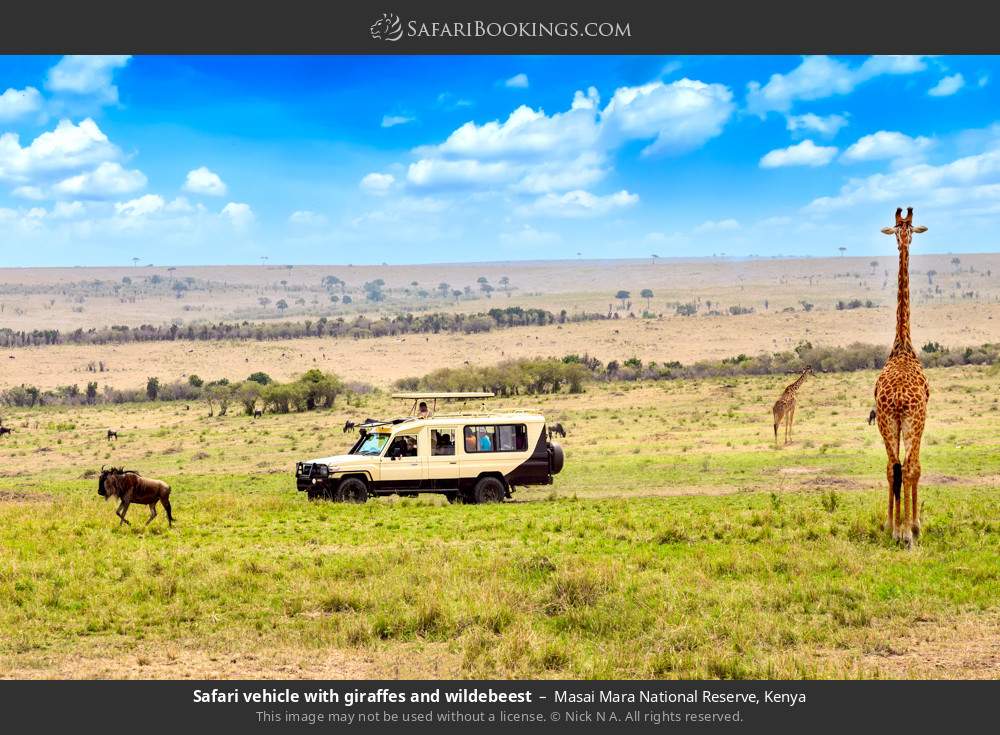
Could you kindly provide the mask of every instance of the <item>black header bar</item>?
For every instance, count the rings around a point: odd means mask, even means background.
[[[501,3],[476,3],[452,0],[381,0],[363,5],[330,0],[178,0],[156,3],[114,0],[60,4],[49,1],[6,3],[0,22],[0,51],[8,53],[333,53],[358,54],[487,53],[866,53],[992,53],[1000,51],[996,4],[956,0],[946,3],[852,0],[828,3],[793,0],[626,0],[547,2],[536,0],[505,0]]]

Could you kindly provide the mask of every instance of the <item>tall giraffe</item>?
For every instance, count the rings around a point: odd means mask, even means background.
[[[796,394],[808,375],[814,374],[811,366],[807,366],[801,375],[792,383],[786,387],[772,409],[774,420],[774,431],[776,443],[778,438],[778,428],[784,418],[785,421],[785,444],[789,442],[796,404]]]
[[[910,328],[909,251],[912,234],[925,232],[928,228],[911,224],[913,210],[910,206],[904,219],[901,207],[895,211],[895,226],[883,228],[882,233],[896,237],[899,254],[898,290],[895,340],[888,359],[875,384],[876,420],[887,451],[888,508],[886,528],[891,528],[894,539],[912,547],[914,537],[920,534],[918,487],[921,470],[919,455],[929,396],[929,386],[911,342]],[[900,462],[900,447],[901,441],[907,455]],[[901,500],[903,517],[901,521]]]

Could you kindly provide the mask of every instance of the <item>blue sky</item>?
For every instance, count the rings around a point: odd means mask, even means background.
[[[405,263],[582,257],[835,255],[842,245],[850,255],[892,254],[895,245],[879,233],[897,206],[912,206],[930,230],[919,243],[926,252],[993,251],[1000,245],[1000,106],[995,92],[999,60],[990,57],[654,56],[77,57],[0,57],[0,265],[103,265],[131,263],[133,256],[154,264],[297,263]]]

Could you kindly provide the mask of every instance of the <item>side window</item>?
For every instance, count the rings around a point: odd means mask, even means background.
[[[402,435],[395,438],[392,442],[387,452],[386,456],[392,458],[417,457],[417,437],[410,435]]]
[[[447,429],[431,429],[431,456],[451,456],[455,455],[455,429],[451,428]]]
[[[464,441],[465,451],[469,453],[492,452],[497,450],[496,426],[466,426],[464,429]]]
[[[497,427],[499,447],[499,451],[527,451],[527,433],[526,426],[522,424],[520,425],[505,425]]]

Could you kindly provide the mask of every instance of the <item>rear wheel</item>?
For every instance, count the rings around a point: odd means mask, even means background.
[[[461,502],[461,498],[457,490],[452,492],[446,492],[445,496],[449,504],[455,504]]]
[[[356,503],[363,503],[367,501],[368,497],[368,488],[366,483],[359,478],[353,477],[342,479],[336,490],[336,499],[343,502]]]
[[[473,491],[473,501],[478,504],[487,503],[497,503],[502,502],[506,492],[504,483],[494,477],[484,477],[477,482]]]

